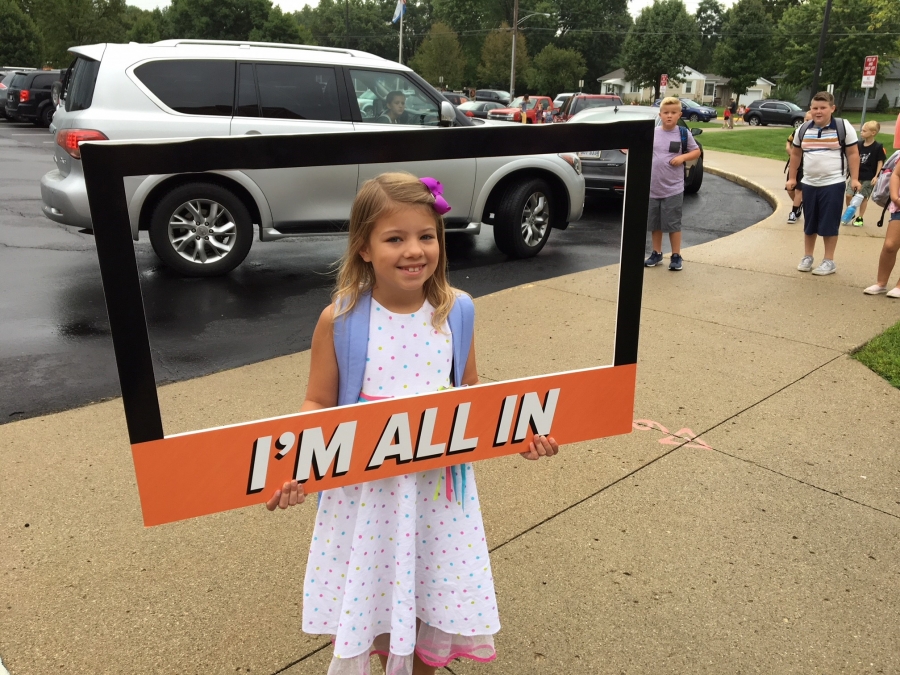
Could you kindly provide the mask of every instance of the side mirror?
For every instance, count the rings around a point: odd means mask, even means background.
[[[440,105],[440,126],[451,126],[456,119],[456,112],[454,106],[449,101],[443,100]]]
[[[691,134],[696,137],[703,133],[703,129],[698,127],[694,127],[696,128],[691,128]]]

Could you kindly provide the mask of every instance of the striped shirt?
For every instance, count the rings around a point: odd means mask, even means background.
[[[794,136],[793,145],[803,149],[803,176],[802,183],[815,187],[820,187],[845,182],[847,174],[847,159],[843,158],[837,131],[836,118],[832,118],[828,126],[819,128],[814,123],[801,139],[799,133]],[[857,144],[858,138],[855,129],[846,120],[840,119],[846,129],[845,147]]]

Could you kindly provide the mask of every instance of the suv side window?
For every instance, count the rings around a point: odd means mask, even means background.
[[[341,117],[338,96],[335,68],[317,66],[278,64],[256,64],[256,68],[262,117],[270,118],[328,121],[340,121]]]
[[[366,70],[350,70],[351,77],[356,94],[355,98],[363,123],[398,124],[420,126],[439,126],[439,106],[421,88],[399,72],[386,72]],[[392,103],[389,109],[388,97]]]
[[[31,89],[49,89],[52,85],[52,83],[58,79],[58,75],[55,74],[51,75],[39,75],[35,77],[31,84]]]
[[[255,80],[254,77],[254,64],[242,63],[239,67],[238,99],[237,108],[235,115],[239,117],[259,117],[259,106]]]
[[[101,62],[78,57],[73,65],[67,80],[64,95],[66,111],[76,111],[88,109],[91,105],[97,76]]]
[[[230,60],[161,60],[146,63],[137,67],[134,71],[135,76],[158,98],[171,109],[181,113],[196,115],[231,116],[233,109],[235,78],[235,62]]]

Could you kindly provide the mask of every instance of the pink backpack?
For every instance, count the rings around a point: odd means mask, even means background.
[[[882,228],[884,219],[891,202],[890,195],[890,184],[891,178],[897,164],[900,159],[900,150],[896,150],[885,162],[879,175],[871,196],[871,200],[879,206],[883,207],[881,217],[877,225]]]

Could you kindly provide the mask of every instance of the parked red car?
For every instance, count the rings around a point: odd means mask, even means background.
[[[604,107],[623,106],[623,101],[619,96],[607,94],[576,94],[567,99],[560,109],[556,121],[564,122],[577,113],[590,108]]]
[[[547,96],[534,96],[530,97],[525,107],[526,124],[532,124],[536,122],[536,116],[538,112],[543,113],[544,110],[550,110],[555,115],[557,109],[553,107],[553,100]],[[518,122],[522,122],[522,103],[525,97],[516,97],[508,107],[491,110],[488,114],[488,119]]]

